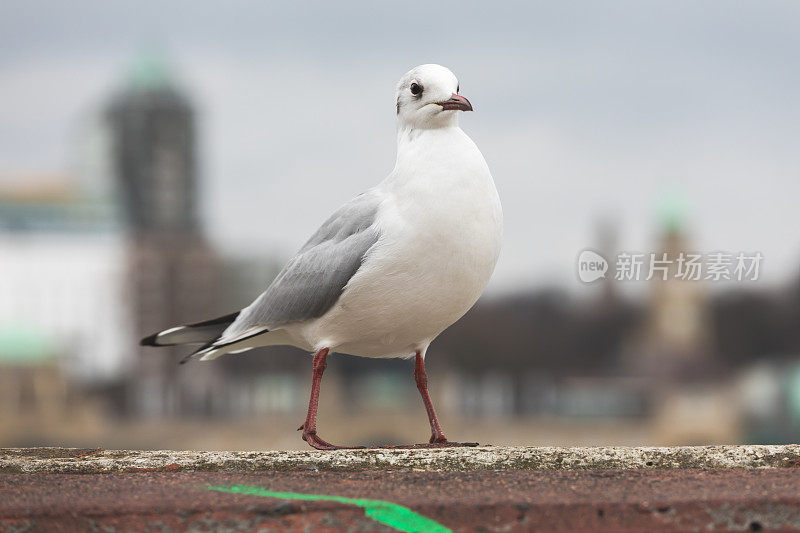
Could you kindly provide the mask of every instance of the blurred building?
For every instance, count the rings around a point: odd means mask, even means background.
[[[800,361],[796,357],[788,361],[783,357],[759,360],[746,367],[739,377],[737,385],[740,392],[739,405],[743,414],[745,432],[742,439],[746,442],[765,443],[796,443],[800,432]]]
[[[46,440],[52,428],[63,428],[67,419],[73,436],[80,432],[97,428],[100,412],[81,387],[65,371],[69,363],[69,358],[58,357],[64,348],[52,335],[29,326],[17,325],[0,327],[0,427],[0,441],[9,446],[24,446],[39,445]]]
[[[111,163],[123,213],[127,246],[127,279],[133,330],[139,338],[169,326],[206,319],[217,307],[221,264],[202,234],[197,215],[198,205],[195,116],[189,100],[176,85],[164,61],[155,56],[142,58],[133,68],[125,85],[113,98],[105,113],[112,141],[110,145]],[[208,410],[212,403],[214,375],[208,367],[199,365],[177,371],[175,349],[140,348],[133,377],[130,381],[133,409],[136,413],[161,416]]]
[[[92,196],[67,175],[25,175],[26,184],[0,193],[0,328],[19,328],[58,343],[61,348],[59,355],[71,359],[68,369],[71,377],[85,380],[111,379],[119,376],[129,352],[126,346],[132,341],[127,309],[124,303],[124,243],[118,232],[119,225],[111,199]]]
[[[66,380],[61,371],[58,355],[58,344],[39,331],[28,327],[17,325],[0,329],[0,363],[4,369],[0,376],[0,419],[5,425],[13,423],[15,417],[22,415],[42,423],[51,423],[57,419],[66,398]]]
[[[191,237],[199,236],[197,213],[197,181],[195,115],[189,100],[177,86],[165,62],[157,57],[142,57],[133,67],[123,87],[112,99],[106,113],[112,140],[110,145],[112,164],[128,231],[135,235],[172,234]]]

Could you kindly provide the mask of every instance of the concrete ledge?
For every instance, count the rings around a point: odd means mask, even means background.
[[[447,472],[501,470],[708,469],[780,468],[800,467],[800,445],[777,446],[642,447],[638,448],[616,447],[565,448],[557,447],[458,447],[415,449],[382,449],[344,450],[329,452],[309,451],[213,452],[191,451],[141,451],[59,448],[14,448],[0,449],[0,474],[57,473],[92,473],[177,471],[244,472],[297,470],[354,471],[367,469],[390,470],[398,469]]]
[[[532,531],[735,531],[800,530],[800,446],[718,446],[662,448],[612,448],[453,447],[429,449],[375,449],[328,452],[304,451],[232,452],[158,451],[124,451],[54,448],[0,449],[0,511],[0,531],[304,531]],[[423,529],[393,520],[409,513],[435,526]],[[393,509],[392,518],[382,513]]]

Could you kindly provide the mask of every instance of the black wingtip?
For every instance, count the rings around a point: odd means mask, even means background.
[[[202,346],[193,352],[188,354],[182,358],[178,363],[182,365],[194,359],[199,353],[213,345],[213,341]]]
[[[158,333],[157,333],[144,338],[139,342],[140,346],[158,346],[157,342],[156,344],[156,339],[158,335]]]
[[[195,356],[197,352],[193,352],[185,356],[179,361],[179,365],[183,365],[194,359],[194,355]]]

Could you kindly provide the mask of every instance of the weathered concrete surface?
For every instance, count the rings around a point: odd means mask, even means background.
[[[671,469],[682,468],[717,469],[744,468],[783,468],[800,466],[800,445],[783,446],[720,446],[647,448],[606,447],[586,448],[527,447],[457,447],[414,449],[374,449],[327,451],[264,451],[240,452],[162,451],[140,451],[56,448],[0,449],[0,473],[81,473],[194,470],[239,472],[302,469],[345,471],[368,469],[406,469],[432,471],[519,470]]]
[[[722,446],[671,448],[524,448],[498,447],[281,452],[122,451],[60,448],[0,449],[0,532],[43,531],[252,531],[256,530],[391,531],[354,505],[339,501],[286,500],[286,496],[239,494],[210,491],[209,486],[245,485],[268,491],[372,499],[402,505],[451,531],[729,531],[800,530],[800,446]]]
[[[403,470],[356,471],[172,472],[147,472],[116,474],[12,474],[0,476],[0,531],[105,531],[158,531],[388,531],[392,530],[370,518],[360,507],[332,501],[309,501],[209,491],[208,486],[248,485],[278,492],[337,495],[342,497],[379,499],[404,506],[453,531],[747,531],[797,530],[800,526],[800,474],[793,469],[757,469],[690,470],[623,470],[422,472]]]

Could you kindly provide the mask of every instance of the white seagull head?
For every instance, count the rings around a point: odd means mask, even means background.
[[[462,111],[473,111],[470,101],[459,95],[460,87],[458,81],[454,74],[447,68],[436,64],[426,64],[415,67],[404,75],[397,84],[396,99],[398,124],[401,128],[422,129],[432,129],[458,125],[457,112]]]

